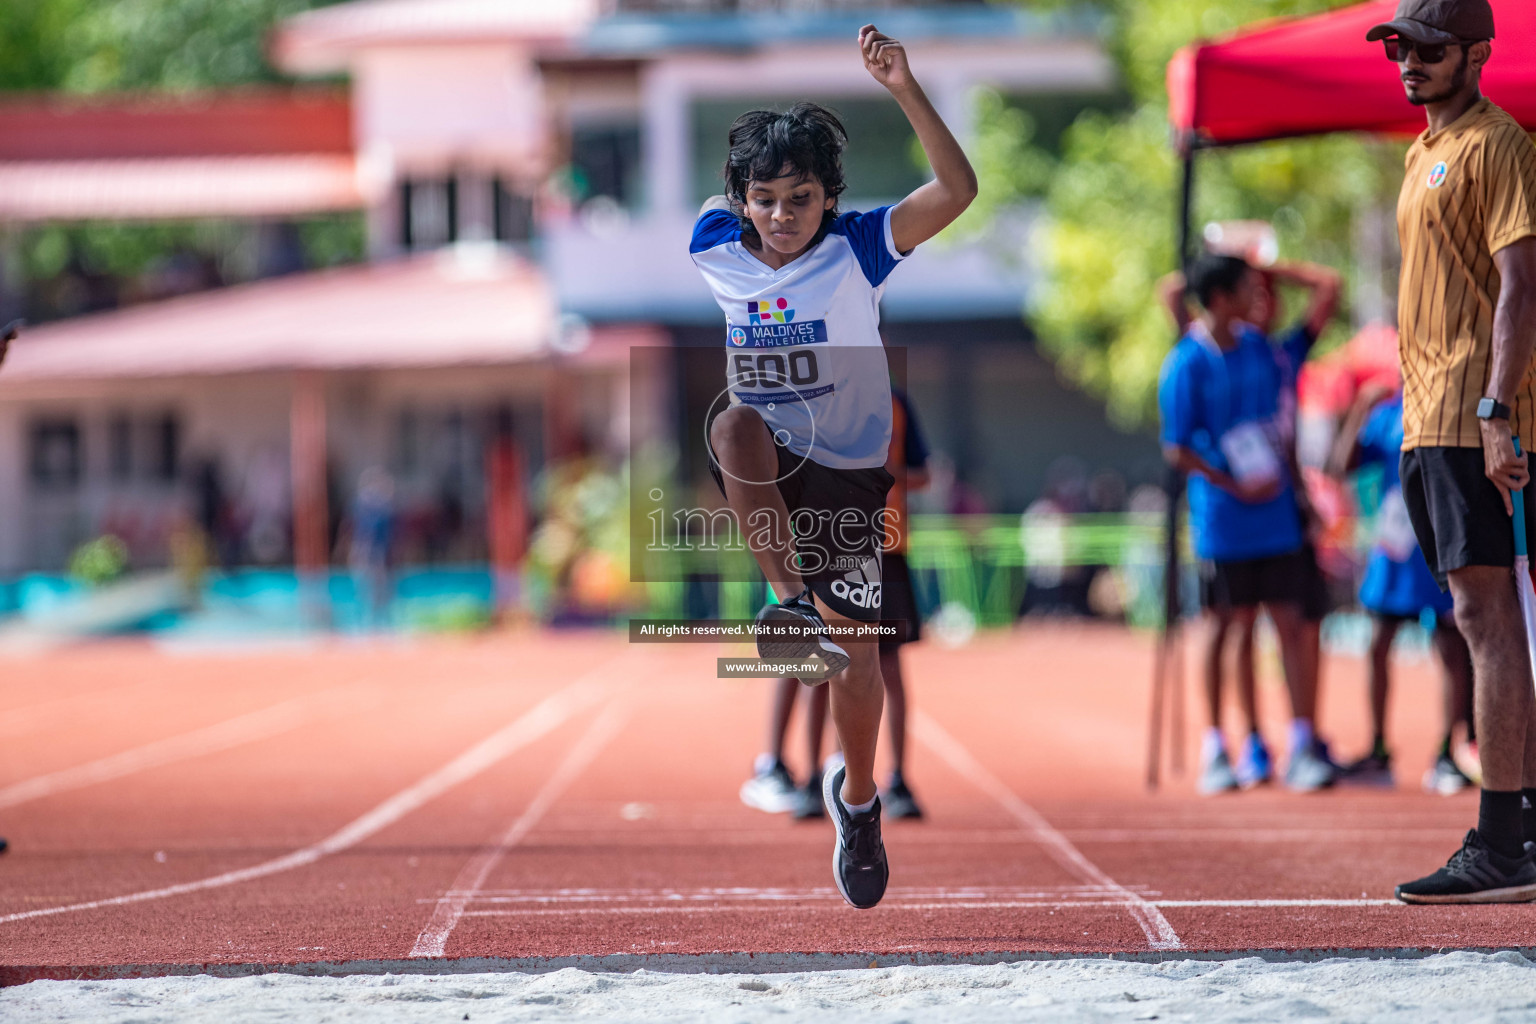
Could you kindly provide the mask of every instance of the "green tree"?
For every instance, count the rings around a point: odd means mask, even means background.
[[[335,0],[23,0],[0,3],[0,90],[42,90],[87,93],[114,91],[184,91],[282,80],[266,59],[265,47],[272,27],[286,17]]]
[[[978,143],[983,202],[977,220],[1024,197],[1042,199],[1046,217],[1036,244],[1042,279],[1031,312],[1043,349],[1069,379],[1105,400],[1113,420],[1127,427],[1154,421],[1158,368],[1172,341],[1170,324],[1155,295],[1156,280],[1176,266],[1175,224],[1179,171],[1168,124],[1164,76],[1167,62],[1181,45],[1269,17],[1307,13],[1344,5],[1338,0],[1112,0],[1104,5],[1107,47],[1118,65],[1131,102],[1120,112],[1085,111],[1066,132],[1059,157],[1041,174],[1041,151],[1029,142],[1028,120],[984,99]],[[1351,235],[1359,210],[1396,193],[1402,147],[1351,136],[1329,136],[1202,152],[1199,158],[1194,223],[1241,218],[1265,219],[1275,224],[1284,258],[1315,260],[1351,273]],[[1335,343],[1346,329],[1337,323],[1323,344]]]

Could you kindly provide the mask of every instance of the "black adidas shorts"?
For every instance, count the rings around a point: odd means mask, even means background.
[[[894,478],[884,467],[841,469],[828,467],[801,456],[776,442],[778,461],[777,486],[787,506],[803,580],[817,598],[835,613],[859,621],[872,622],[882,619],[883,594],[882,577],[883,510]],[[711,453],[709,470],[724,495],[722,471]]]
[[[1482,448],[1422,447],[1402,452],[1400,464],[1403,497],[1418,540],[1430,568],[1443,591],[1448,589],[1448,573],[1472,566],[1514,567],[1513,525],[1496,486],[1486,476]],[[1525,508],[1528,536],[1536,540],[1536,503],[1528,494]]]

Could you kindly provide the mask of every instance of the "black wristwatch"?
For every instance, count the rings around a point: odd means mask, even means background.
[[[1509,420],[1511,413],[1511,408],[1490,397],[1483,397],[1478,404],[1476,410],[1477,417],[1482,420],[1497,419]]]

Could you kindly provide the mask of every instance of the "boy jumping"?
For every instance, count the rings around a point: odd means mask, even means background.
[[[903,45],[866,24],[857,38],[865,67],[902,107],[936,176],[893,207],[838,215],[838,197],[845,189],[840,159],[847,135],[835,115],[816,104],[802,103],[785,112],[751,111],[730,127],[724,194],[704,204],[689,249],[727,319],[727,407],[710,421],[711,468],[761,569],[780,601],[759,613],[760,622],[798,628],[804,638],[759,640],[764,658],[819,658],[831,683],[831,710],[846,765],[826,775],[822,796],[837,831],[833,878],[846,901],[861,910],[877,905],[889,879],[873,767],[884,693],[875,643],[860,643],[845,650],[827,637],[827,621],[844,628],[881,619],[882,510],[894,477],[884,469],[893,426],[888,366],[877,326],[884,281],[900,260],[956,219],[976,196],[976,177],[964,153],[912,75]]]

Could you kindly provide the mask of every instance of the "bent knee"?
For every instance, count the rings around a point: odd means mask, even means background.
[[[737,451],[748,445],[760,444],[768,438],[766,425],[757,411],[742,404],[722,411],[711,423],[709,434],[711,442],[718,453],[723,450]]]

